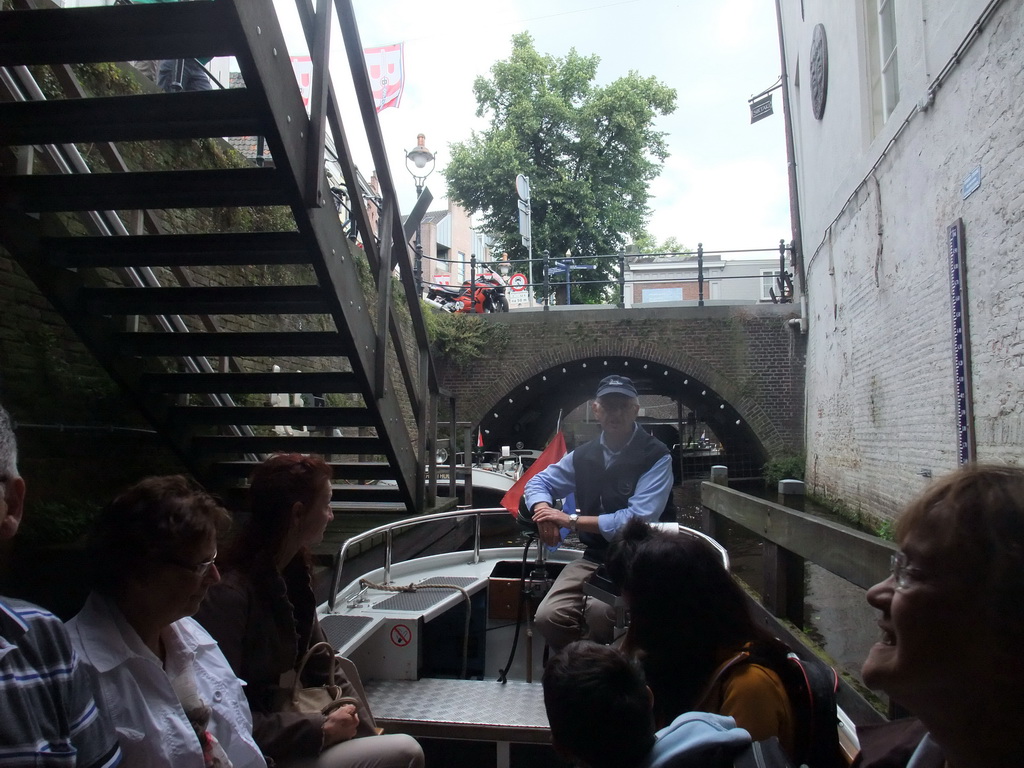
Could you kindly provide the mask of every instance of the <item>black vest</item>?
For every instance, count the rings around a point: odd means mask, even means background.
[[[639,428],[630,442],[612,465],[606,469],[604,465],[603,448],[599,439],[594,439],[573,451],[576,503],[581,516],[593,516],[611,513],[627,507],[639,479],[669,452],[663,443]],[[600,533],[579,532],[580,541],[587,546],[586,559],[601,562],[608,543]],[[659,521],[676,521],[675,508],[670,494]]]

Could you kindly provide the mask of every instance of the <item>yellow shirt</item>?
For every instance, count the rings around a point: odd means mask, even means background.
[[[748,731],[753,740],[764,740],[776,735],[787,754],[793,755],[795,747],[795,719],[791,703],[780,678],[775,672],[759,664],[739,663],[747,654],[740,654],[725,661],[716,671],[708,692],[694,709],[733,717],[738,726]]]

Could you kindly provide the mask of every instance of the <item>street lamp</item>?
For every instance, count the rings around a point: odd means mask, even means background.
[[[433,172],[436,162],[436,156],[425,147],[425,135],[421,133],[417,135],[417,144],[414,149],[406,152],[406,167],[414,179],[417,201],[423,190],[426,178]],[[418,222],[415,234],[415,257],[414,272],[417,288],[422,295],[422,262],[421,227]]]

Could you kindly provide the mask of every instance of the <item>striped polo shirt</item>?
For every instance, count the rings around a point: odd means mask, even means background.
[[[71,646],[62,623],[51,613],[24,601],[0,597],[0,765],[9,768],[25,766],[108,768],[121,763],[121,753],[113,726],[94,701],[87,673]]]

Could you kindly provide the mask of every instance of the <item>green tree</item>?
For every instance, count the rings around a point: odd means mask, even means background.
[[[655,237],[646,231],[633,239],[632,243],[626,246],[626,255],[663,254],[670,254],[664,259],[695,258],[695,256],[687,256],[683,255],[694,251],[683,244],[676,236],[669,236],[659,245]]]
[[[520,242],[514,180],[519,172],[531,178],[533,256],[537,260],[544,250],[559,259],[570,249],[577,264],[594,264],[596,269],[573,274],[572,302],[583,303],[600,299],[606,286],[599,284],[581,285],[583,280],[607,280],[616,274],[616,260],[594,258],[614,253],[643,232],[649,213],[648,183],[657,176],[668,153],[663,133],[654,129],[655,118],[675,111],[676,90],[634,71],[604,87],[595,84],[598,56],[580,56],[573,48],[564,59],[538,53],[528,32],[514,35],[511,57],[492,66],[490,78],[478,77],[474,85],[478,116],[490,116],[490,127],[451,147],[451,159],[445,171],[449,195],[470,210],[482,212],[487,231],[498,240],[496,251],[507,251],[513,264],[526,273],[527,252]],[[544,279],[540,261],[534,261],[533,278],[538,284]],[[564,283],[564,275],[551,280]]]

